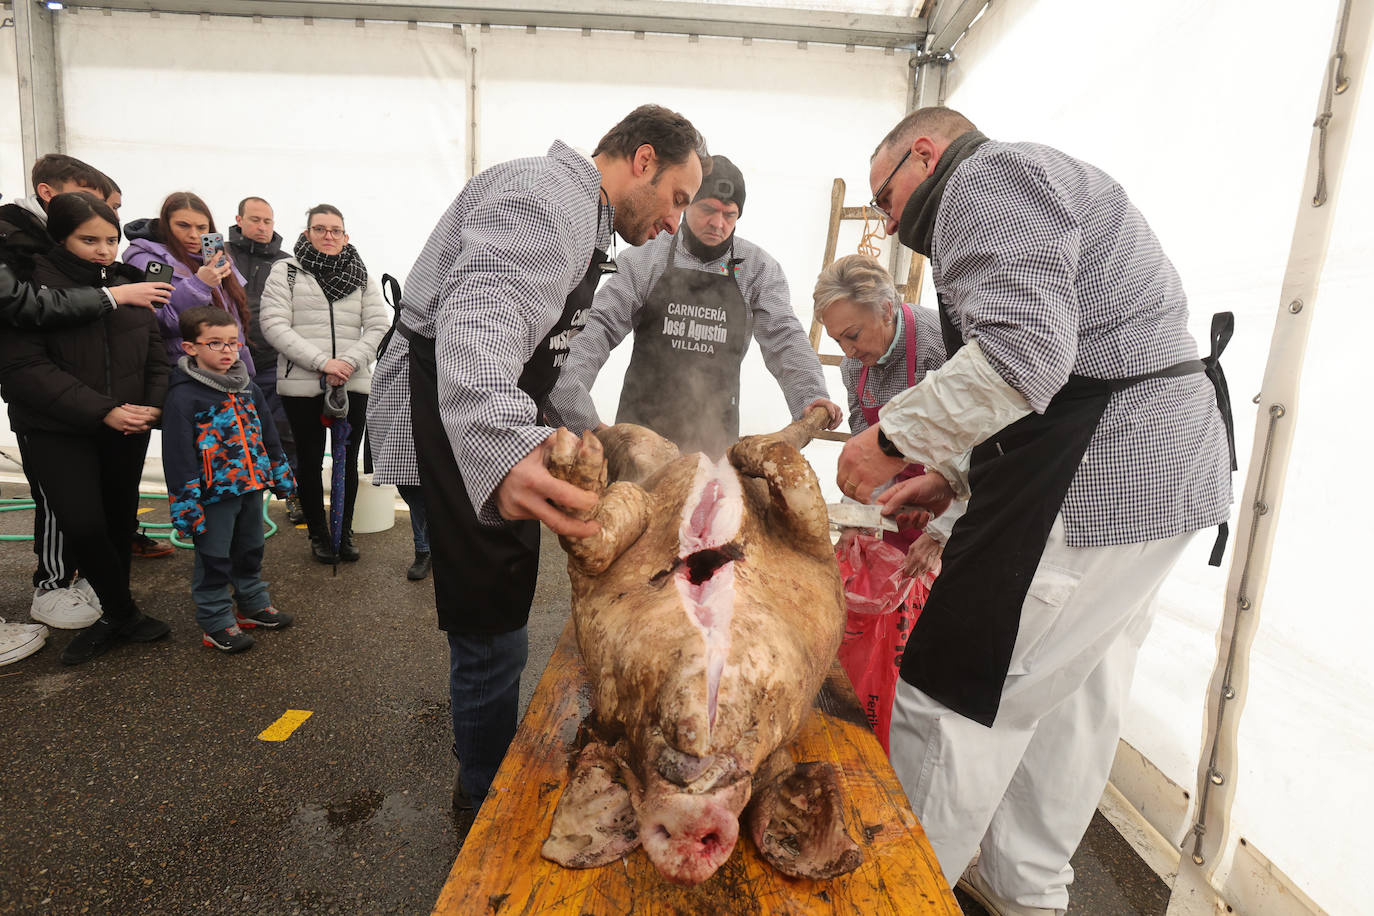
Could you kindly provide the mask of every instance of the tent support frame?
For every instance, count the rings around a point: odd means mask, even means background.
[[[1323,83],[1302,192],[1261,391],[1250,462],[1241,498],[1253,497],[1250,503],[1241,505],[1221,627],[1218,632],[1218,654],[1205,703],[1204,741],[1197,774],[1197,799],[1193,826],[1187,836],[1167,914],[1174,916],[1219,912],[1222,906],[1212,880],[1227,851],[1238,769],[1238,728],[1249,685],[1249,655],[1259,623],[1297,419],[1302,370],[1320,280],[1334,224],[1337,199],[1351,138],[1374,28],[1374,0],[1343,0]]]

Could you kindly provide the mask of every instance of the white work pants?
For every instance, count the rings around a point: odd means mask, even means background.
[[[1024,906],[1064,911],[1073,874],[1070,859],[1087,828],[1107,780],[1120,733],[1121,711],[1128,694],[1138,651],[1151,625],[1154,597],[1192,534],[1130,545],[1073,549],[1065,545],[1061,516],[1055,523],[1023,606],[1018,633],[994,726],[989,728],[961,716],[905,682],[898,683],[891,724],[890,757],[910,803],[928,835],[947,880],[953,885],[980,847],[979,871],[995,894]]]

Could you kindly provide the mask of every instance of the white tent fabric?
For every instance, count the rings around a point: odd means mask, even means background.
[[[259,193],[275,204],[283,236],[294,240],[307,206],[325,199],[345,211],[352,239],[373,271],[405,275],[436,218],[461,187],[469,164],[467,121],[476,114],[476,167],[542,152],[555,137],[590,150],[605,129],[637,103],[653,100],[686,113],[746,174],[749,201],[739,231],[777,257],[787,273],[798,315],[809,326],[810,290],[821,261],[832,178],[846,179],[850,206],[866,200],[868,153],[907,106],[908,55],[833,46],[596,32],[453,29],[445,26],[199,17],[67,10],[56,25],[68,151],[108,171],[124,187],[124,219],[154,215],[164,193],[181,188],[201,192],[226,230],[239,197]],[[1337,2],[1314,0],[1298,15],[1276,0],[1163,0],[1143,6],[1072,0],[1005,0],[990,7],[956,48],[947,98],[993,137],[1047,142],[1100,165],[1120,180],[1156,228],[1189,290],[1199,341],[1214,310],[1235,310],[1238,331],[1225,360],[1235,403],[1242,483],[1265,359]],[[1365,661],[1374,633],[1355,586],[1374,499],[1357,462],[1372,443],[1353,347],[1371,336],[1371,230],[1373,129],[1366,117],[1355,141],[1307,364],[1293,461],[1244,722],[1234,837],[1244,836],[1331,913],[1374,913],[1360,880],[1362,833],[1374,810],[1361,778],[1374,756],[1374,686]],[[1173,843],[1181,839],[1201,741],[1202,700],[1213,661],[1226,572],[1204,566],[1211,535],[1203,533],[1168,584],[1138,671],[1126,736],[1174,786],[1131,795]],[[17,128],[13,31],[0,29],[0,189],[9,199],[28,193]],[[785,403],[754,349],[745,362],[741,429],[759,432],[785,423]],[[620,348],[603,371],[593,394],[605,419],[613,416],[629,348]],[[808,453],[831,497],[837,446],[817,442]],[[909,7],[874,4],[863,12],[908,13]],[[832,398],[844,402],[837,372],[828,369]],[[853,251],[855,232],[849,229],[839,252]]]

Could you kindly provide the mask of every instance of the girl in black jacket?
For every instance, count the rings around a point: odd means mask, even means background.
[[[167,636],[168,625],[140,613],[129,590],[130,548],[128,521],[135,514],[144,459],[152,426],[159,420],[169,371],[155,317],[147,309],[117,309],[86,325],[58,330],[9,332],[0,339],[0,391],[10,406],[10,417],[31,483],[42,491],[78,565],[100,599],[102,618],[76,635],[61,657],[65,664],[79,664],[102,653],[121,640],[150,641]],[[79,192],[58,195],[49,202],[48,229],[57,246],[35,262],[34,282],[53,288],[118,285],[141,280],[136,271],[116,262],[120,227],[114,211],[94,195]]]

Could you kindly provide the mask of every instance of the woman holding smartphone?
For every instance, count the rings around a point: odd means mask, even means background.
[[[10,406],[10,417],[32,486],[43,493],[75,563],[98,597],[100,617],[74,637],[61,656],[65,665],[86,662],[123,640],[152,641],[168,635],[168,625],[140,613],[129,589],[131,550],[128,522],[134,516],[150,429],[159,420],[169,372],[156,319],[146,308],[118,308],[89,324],[55,330],[9,330],[0,337],[0,391]],[[55,195],[48,207],[48,232],[58,245],[35,261],[34,281],[52,289],[118,285],[141,280],[142,272],[116,262],[120,230],[116,214],[102,199],[84,192]]]
[[[171,283],[174,288],[168,304],[158,315],[169,362],[174,363],[182,355],[179,319],[181,312],[196,306],[215,306],[231,313],[238,327],[240,343],[239,355],[251,378],[256,372],[247,345],[245,328],[251,324],[243,280],[224,248],[221,236],[217,246],[205,244],[217,236],[214,221],[206,204],[196,194],[184,191],[171,193],[164,201],[157,219],[133,221],[124,230],[131,243],[124,253],[125,262],[144,271],[151,262],[160,262],[172,267]]]
[[[332,563],[336,560],[324,511],[321,472],[327,432],[321,422],[325,387],[347,390],[350,434],[347,444],[343,525],[337,558],[354,562],[360,557],[351,528],[358,483],[357,464],[366,416],[366,406],[377,349],[390,324],[389,311],[375,277],[371,277],[345,231],[343,214],[333,205],[321,204],[308,211],[306,228],[295,243],[294,256],[277,261],[271,269],[261,298],[259,320],[264,337],[278,352],[277,388],[297,445],[299,494],[310,534],[312,554],[318,562]]]

